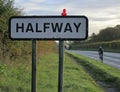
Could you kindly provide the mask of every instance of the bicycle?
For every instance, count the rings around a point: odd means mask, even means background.
[[[103,63],[103,54],[101,53],[99,53],[99,58],[102,63]]]

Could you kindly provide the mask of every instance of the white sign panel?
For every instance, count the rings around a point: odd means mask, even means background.
[[[83,16],[64,16],[66,17],[60,16],[19,16],[15,17],[11,17],[9,21],[9,25],[10,37],[12,39],[38,39],[55,40],[61,40],[59,39],[67,40],[84,39],[86,39],[88,36],[88,21],[87,17]]]

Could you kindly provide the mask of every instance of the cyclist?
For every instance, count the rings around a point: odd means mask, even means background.
[[[98,50],[99,58],[103,63],[103,52],[104,50],[101,45]]]

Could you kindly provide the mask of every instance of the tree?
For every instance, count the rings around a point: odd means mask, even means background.
[[[116,38],[116,39],[120,39],[120,25],[116,25],[115,28],[116,32],[115,30]]]
[[[22,10],[14,7],[14,3],[13,0],[0,0],[0,40],[1,44],[0,42],[2,53],[3,51],[3,56],[4,54],[4,52],[6,48],[5,46],[6,46],[8,38],[8,25],[9,19],[11,16],[20,15],[22,14]]]
[[[104,29],[100,30],[99,34],[96,35],[95,33],[92,34],[90,40],[90,42],[100,42],[109,41],[116,40],[120,39],[120,25],[118,25],[114,27],[108,27]]]
[[[116,40],[120,39],[120,28],[118,27],[109,27],[107,28],[106,28],[100,31],[99,36],[98,34],[99,41],[109,41]]]
[[[0,0],[0,32],[2,32],[4,34],[8,29],[8,21],[11,16],[20,15],[22,14],[21,9],[16,8],[12,7],[14,6],[13,1],[14,0]]]
[[[92,33],[91,37],[90,35],[90,40],[88,41],[92,42],[96,42],[97,40],[97,35],[94,33]]]

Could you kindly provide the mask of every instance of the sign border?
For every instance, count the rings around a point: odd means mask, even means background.
[[[9,22],[9,28],[8,26],[9,35],[10,39],[15,40],[34,40],[32,39],[39,40],[84,40],[88,38],[88,18],[87,17],[82,15],[83,16],[79,15],[81,16],[78,15],[76,16],[14,16],[10,17]],[[11,20],[14,18],[20,18],[18,19],[23,18],[85,18],[86,20],[86,37],[84,38],[12,38],[11,35]]]

